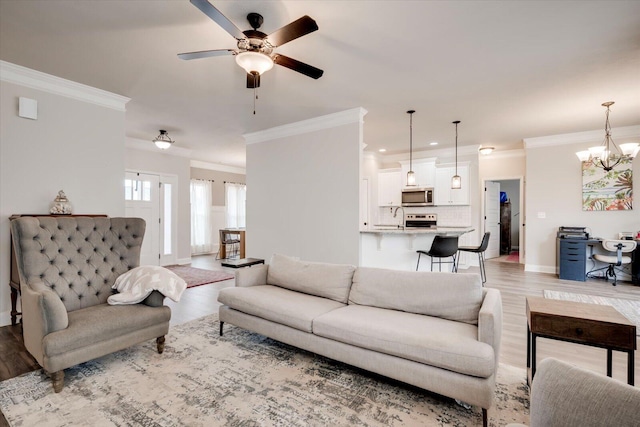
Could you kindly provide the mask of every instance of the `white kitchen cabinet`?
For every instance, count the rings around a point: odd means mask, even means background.
[[[397,169],[391,170],[380,170],[378,173],[378,206],[401,206],[402,176],[401,171]]]
[[[414,160],[412,165],[416,178],[416,187],[435,187],[435,182],[436,166],[435,164],[436,158],[429,158],[425,159],[420,159]],[[403,181],[401,186],[406,187],[406,177],[409,170],[410,162],[408,161],[400,161],[401,167],[402,179]]]
[[[469,205],[470,201],[469,162],[458,163],[457,172],[461,179],[461,189],[451,189],[451,181],[456,172],[455,164],[439,165],[436,167],[434,195],[435,205],[443,206],[462,205]]]

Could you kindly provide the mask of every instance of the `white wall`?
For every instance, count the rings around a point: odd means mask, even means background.
[[[563,135],[525,140],[526,150],[527,189],[526,194],[526,270],[554,273],[556,265],[556,233],[559,226],[576,226],[589,227],[592,236],[604,238],[617,238],[617,233],[624,231],[640,231],[640,156],[636,157],[633,164],[634,209],[625,211],[582,211],[582,179],[581,164],[575,153],[588,147],[600,145],[604,135],[603,131]],[[640,141],[640,126],[623,129],[612,129],[612,135],[618,144],[627,141],[620,137],[623,133],[636,135],[630,140]],[[571,143],[563,145],[563,141]]]
[[[64,190],[72,204],[74,213],[106,214],[110,216],[124,216],[124,203],[122,189],[124,158],[125,113],[123,102],[120,109],[97,105],[89,101],[84,101],[9,82],[4,67],[0,86],[0,325],[8,324],[10,307],[9,268],[10,247],[9,216],[13,214],[48,214],[51,203],[59,190]],[[38,100],[38,119],[34,120],[17,117],[19,96]],[[49,82],[55,78],[47,76]]]
[[[125,154],[125,166],[126,170],[159,174],[176,175],[178,179],[177,192],[178,196],[177,229],[177,262],[182,264],[190,262],[191,253],[190,234],[190,160],[187,158],[168,154],[159,150],[157,152],[127,148]],[[121,179],[124,179],[124,167],[123,169]],[[153,144],[149,140],[149,145]]]
[[[359,191],[362,132],[361,120],[366,110],[354,109],[245,136],[247,141],[247,256],[269,259],[273,253],[287,254],[311,261],[359,264]]]

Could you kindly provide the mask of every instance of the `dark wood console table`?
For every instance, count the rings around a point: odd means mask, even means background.
[[[11,236],[10,249],[10,255],[11,259],[10,264],[10,279],[9,283],[11,290],[11,324],[14,325],[17,323],[17,316],[21,315],[21,313],[17,311],[17,301],[20,291],[20,281],[13,245],[13,239]],[[35,214],[14,214],[9,217],[9,221],[22,217],[107,217],[107,215],[101,214],[88,214],[66,215]]]
[[[628,369],[627,376],[629,385],[634,385],[634,354],[636,347],[636,326],[611,306],[542,298],[538,297],[526,297],[527,328],[527,380],[530,385],[536,371],[536,338],[541,337],[603,348],[607,349],[607,376],[612,377],[612,350],[626,352],[628,356]]]

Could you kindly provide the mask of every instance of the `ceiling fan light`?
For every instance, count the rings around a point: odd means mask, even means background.
[[[486,147],[481,147],[479,148],[479,152],[484,155],[488,155],[492,153],[493,152],[495,148],[493,147],[488,146]]]
[[[242,52],[236,55],[236,63],[249,74],[256,73],[260,75],[272,68],[274,63],[272,58],[262,53],[248,51],[250,52]]]

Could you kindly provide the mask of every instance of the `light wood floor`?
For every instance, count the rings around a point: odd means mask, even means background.
[[[504,316],[503,323],[503,333],[500,362],[523,368],[526,367],[526,331],[525,296],[541,296],[544,289],[636,300],[640,301],[640,286],[634,286],[627,282],[619,282],[616,287],[602,280],[593,279],[587,282],[559,280],[556,275],[526,272],[521,264],[495,261],[489,260],[486,265],[488,279],[486,286],[501,290]],[[220,289],[234,285],[234,279],[187,289],[179,303],[165,300],[172,310],[171,326],[173,326],[217,312],[219,305],[217,298]],[[604,374],[606,370],[606,350],[552,340],[538,339],[538,360],[552,356]],[[0,360],[0,381],[37,369],[37,364],[26,351],[21,340],[21,325],[0,327],[2,356]],[[220,261],[215,261],[214,256],[198,256],[193,258],[192,266],[201,268],[233,272],[236,270],[220,267]],[[614,352],[613,377],[626,382],[626,354]],[[635,383],[640,386],[640,352],[636,351],[636,368]],[[477,268],[472,267],[464,272],[478,272]]]

